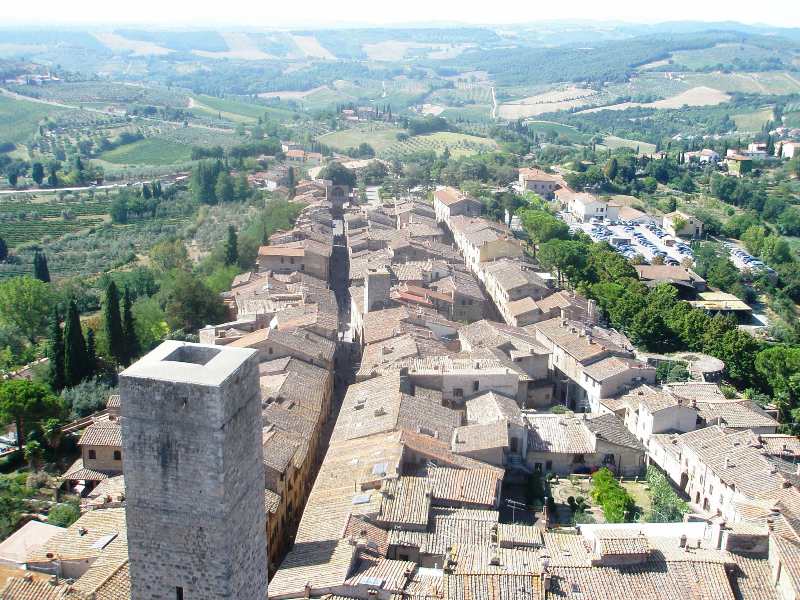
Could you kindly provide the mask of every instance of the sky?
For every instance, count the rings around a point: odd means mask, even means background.
[[[634,0],[571,0],[560,2],[537,0],[406,0],[386,3],[375,0],[304,0],[297,2],[282,0],[227,0],[221,3],[199,0],[138,0],[131,2],[116,0],[79,0],[75,2],[60,0],[39,0],[32,2],[1,0],[0,5],[0,25],[24,24],[44,27],[54,24],[91,24],[97,26],[117,24],[153,24],[163,28],[194,27],[282,27],[305,28],[353,25],[388,25],[429,23],[498,24],[570,19],[636,22],[656,22],[686,20],[711,21],[734,21],[800,28],[800,3],[796,0],[729,0],[725,3],[690,0],[670,0],[666,2]]]

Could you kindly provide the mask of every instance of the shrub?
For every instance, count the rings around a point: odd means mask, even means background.
[[[71,502],[67,502],[53,506],[48,513],[48,522],[49,524],[61,527],[68,527],[80,518],[80,509],[77,503]]]
[[[688,504],[680,498],[670,484],[663,472],[651,465],[647,468],[646,477],[650,489],[649,491],[652,503],[652,509],[646,520],[652,522],[676,522],[681,521],[683,517],[689,510]]]
[[[615,478],[612,472],[605,467],[592,474],[592,497],[600,504],[603,509],[606,521],[610,523],[620,523],[631,517],[634,506],[633,499]]]

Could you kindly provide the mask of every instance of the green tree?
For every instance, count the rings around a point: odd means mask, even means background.
[[[552,239],[540,245],[538,255],[539,262],[545,268],[556,273],[559,285],[563,287],[565,278],[575,284],[586,265],[587,260],[585,243],[575,240],[566,240]]]
[[[50,448],[54,450],[58,449],[61,443],[63,437],[62,428],[62,420],[58,418],[53,417],[43,421],[41,425],[41,431],[44,438]]]
[[[0,262],[4,262],[7,260],[9,252],[8,251],[8,247],[6,241],[0,236]]]
[[[31,176],[37,185],[41,186],[42,182],[43,182],[45,173],[43,165],[39,162],[33,162]]]
[[[0,383],[0,422],[7,423],[14,423],[18,434],[17,439],[18,450],[23,450],[29,434],[37,427],[40,421],[53,417],[58,417],[62,412],[62,406],[56,396],[52,394],[46,385],[23,379],[14,379]]]
[[[79,507],[76,502],[67,502],[54,505],[48,512],[48,523],[55,526],[67,528],[76,522],[81,515]]]
[[[49,347],[49,382],[52,389],[57,392],[64,388],[65,384],[64,361],[64,354],[65,350],[64,345],[63,333],[58,312],[54,309],[50,326]]]
[[[122,322],[126,354],[126,364],[130,364],[139,356],[141,349],[136,329],[136,325],[132,310],[132,298],[128,287],[125,287],[123,295],[123,315]]]
[[[229,266],[237,264],[239,258],[238,247],[238,240],[236,231],[233,225],[228,225],[227,237],[224,250],[225,252],[224,265]]]
[[[38,470],[39,462],[43,454],[43,450],[41,444],[35,440],[29,440],[24,447],[24,456],[29,465],[29,469],[32,473]]]
[[[111,280],[106,287],[103,308],[103,323],[107,346],[110,357],[118,364],[126,364],[127,358],[126,342],[120,310],[120,300],[118,288],[114,280]]]
[[[86,378],[88,372],[86,344],[81,325],[79,312],[75,301],[71,300],[68,307],[64,333],[65,343],[65,384],[70,387],[76,385]]]
[[[619,166],[617,158],[613,157],[607,161],[604,169],[604,173],[606,177],[610,180],[614,180],[616,178],[619,171]]]
[[[36,338],[46,332],[52,308],[54,304],[54,296],[47,284],[32,277],[25,276],[11,278],[0,282],[0,324],[8,325],[20,331],[31,343],[35,342]]]
[[[48,283],[51,281],[46,257],[45,253],[41,251],[37,251],[34,256],[33,264],[34,268],[34,277],[43,282]]]
[[[235,192],[233,179],[231,177],[225,170],[219,173],[216,181],[214,190],[217,201],[225,203],[232,202],[235,198]]]
[[[89,328],[86,335],[87,375],[87,379],[95,376],[97,369],[97,355],[95,333],[93,329]]]
[[[352,188],[356,187],[356,178],[354,173],[337,162],[329,162],[322,170],[319,175],[320,179],[332,180],[333,185],[340,185]]]
[[[216,295],[197,277],[184,271],[178,271],[167,292],[166,311],[167,322],[174,329],[179,329],[193,333],[207,324],[220,322],[224,318],[226,309],[220,297]]]
[[[569,227],[562,221],[550,214],[542,211],[532,210],[524,210],[519,213],[522,224],[528,233],[533,243],[533,247],[534,257],[536,257],[537,246],[551,240],[557,239],[564,240],[569,237]]]

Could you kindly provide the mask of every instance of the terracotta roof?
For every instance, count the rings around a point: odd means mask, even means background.
[[[104,419],[96,421],[91,425],[85,429],[78,442],[78,446],[94,446],[117,447],[121,448],[122,444],[121,435],[121,427],[119,421]]]

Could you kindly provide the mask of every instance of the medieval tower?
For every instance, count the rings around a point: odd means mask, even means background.
[[[261,408],[256,351],[167,341],[120,374],[122,412],[123,466],[125,476],[131,585],[131,597],[137,600],[264,600],[267,595],[267,562]]]

